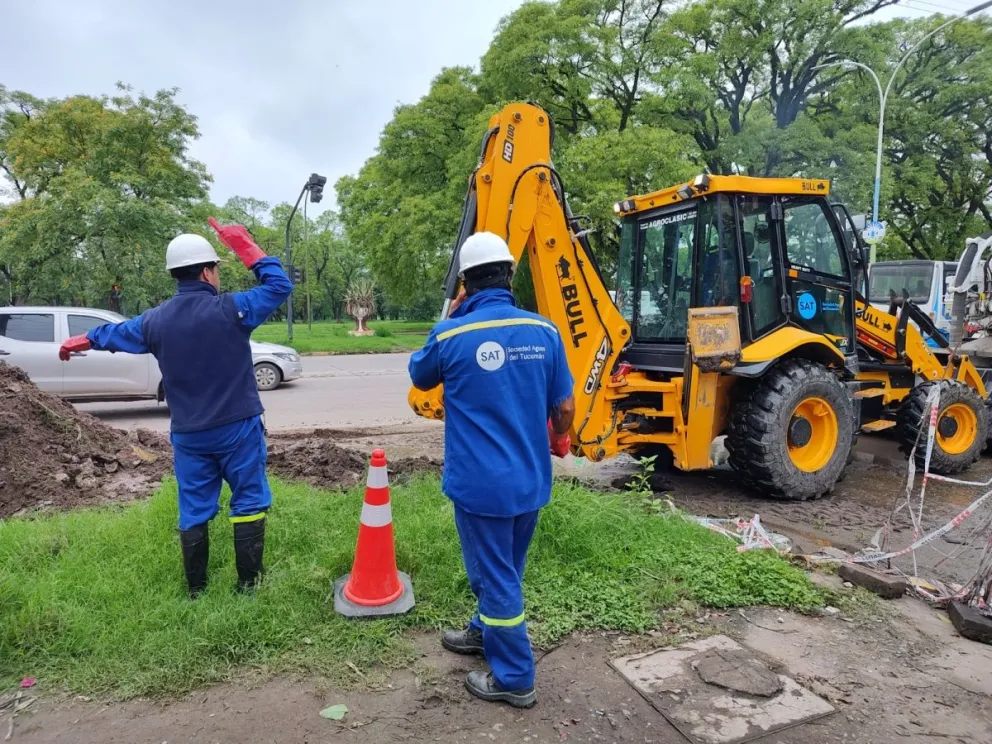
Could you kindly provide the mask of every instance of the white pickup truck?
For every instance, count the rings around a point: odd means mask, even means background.
[[[92,350],[75,354],[71,363],[62,363],[58,357],[59,346],[69,337],[82,334],[99,325],[124,321],[126,317],[107,310],[70,307],[0,307],[0,360],[23,369],[40,389],[76,402],[144,400],[164,400],[159,366],[151,354],[135,355]],[[271,390],[302,375],[302,364],[296,351],[288,347],[251,341],[255,377],[259,390]]]

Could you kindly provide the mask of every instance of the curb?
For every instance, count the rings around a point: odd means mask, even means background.
[[[308,357],[350,356],[380,355],[401,354],[411,354],[418,350],[412,349],[410,350],[391,350],[387,351],[377,350],[369,350],[346,352],[330,352],[326,351],[308,352],[297,352],[301,358]]]

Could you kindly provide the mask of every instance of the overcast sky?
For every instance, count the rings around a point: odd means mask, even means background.
[[[373,152],[381,131],[397,104],[413,102],[427,92],[431,79],[445,66],[478,64],[500,19],[523,2],[517,0],[217,0],[0,0],[0,83],[42,97],[110,93],[118,79],[145,93],[172,86],[181,88],[180,100],[198,118],[202,136],[193,146],[194,156],[205,162],[214,179],[211,197],[220,204],[233,195],[253,196],[274,203],[294,200],[307,176],[315,170],[334,182],[343,174],[356,172]]]
[[[193,146],[193,155],[204,162],[215,179],[210,194],[217,204],[234,195],[252,196],[274,203],[293,200],[312,171],[328,176],[331,185],[343,174],[356,172],[373,152],[382,129],[397,104],[414,102],[428,90],[431,79],[445,66],[478,64],[500,19],[523,3],[519,0],[238,0],[0,0],[0,83],[42,97],[111,93],[118,79],[145,93],[172,86],[181,88],[180,101],[199,118],[201,137]],[[967,7],[967,0],[905,0],[919,9],[902,12],[917,17],[926,9]],[[330,193],[322,206],[334,202]]]

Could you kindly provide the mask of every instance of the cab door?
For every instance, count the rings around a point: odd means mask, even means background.
[[[814,333],[825,335],[845,356],[855,349],[851,263],[832,210],[822,197],[781,197],[772,208],[782,253],[784,282],[787,299],[785,310],[790,322]]]

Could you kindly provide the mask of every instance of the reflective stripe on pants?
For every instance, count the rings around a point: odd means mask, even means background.
[[[473,515],[455,507],[455,518],[470,586],[478,601],[478,612],[470,624],[482,630],[485,655],[497,683],[503,690],[522,690],[534,686],[534,661],[526,626],[522,589],[522,581],[528,549],[538,521],[538,511],[511,518],[492,518]]]

